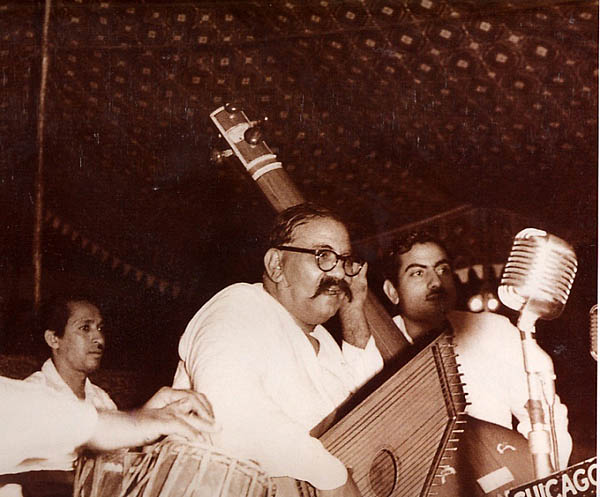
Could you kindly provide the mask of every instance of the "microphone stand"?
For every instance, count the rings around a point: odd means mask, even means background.
[[[525,372],[526,371],[529,396],[527,407],[532,428],[528,437],[529,448],[533,459],[534,471],[536,479],[548,476],[554,471],[551,458],[551,449],[554,456],[555,462],[558,466],[557,444],[554,428],[550,434],[545,427],[543,404],[544,396],[548,405],[551,419],[549,423],[553,424],[553,408],[555,396],[554,387],[554,371],[545,371],[534,359],[536,353],[537,343],[534,337],[535,329],[535,322],[538,316],[530,312],[526,306],[520,314],[517,326],[520,332]]]

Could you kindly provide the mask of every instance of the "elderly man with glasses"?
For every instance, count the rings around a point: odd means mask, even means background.
[[[225,288],[201,308],[188,325],[179,344],[180,361],[173,385],[206,393],[223,430],[212,437],[215,443],[239,458],[255,460],[273,477],[285,476],[310,482],[322,496],[355,496],[359,493],[353,480],[342,463],[328,452],[309,432],[357,389],[382,368],[383,361],[372,337],[363,310],[367,292],[366,264],[353,256],[348,233],[343,223],[330,211],[311,204],[303,204],[286,210],[279,215],[270,236],[270,246],[264,257],[263,283],[238,283]],[[339,312],[343,341],[341,349],[322,324]]]

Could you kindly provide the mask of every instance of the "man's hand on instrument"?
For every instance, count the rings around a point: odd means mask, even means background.
[[[345,484],[341,486],[331,490],[317,490],[317,496],[320,497],[362,497],[362,496],[352,476],[350,470],[348,473],[348,478]]]
[[[189,390],[178,390],[163,386],[141,409],[125,412],[114,410],[98,410],[98,421],[93,434],[86,444],[92,450],[105,451],[139,446],[153,442],[163,436],[176,435],[192,441],[204,440],[204,434],[214,432],[218,430],[210,404],[204,395]]]
[[[193,414],[185,415],[180,413],[177,407],[170,406],[166,406],[158,409],[140,409],[131,413],[135,421],[136,425],[140,427],[144,437],[143,444],[151,443],[163,436],[175,435],[191,441],[195,441],[204,440],[204,433],[213,428]]]
[[[190,414],[194,414],[211,425],[215,424],[214,414],[210,403],[204,394],[190,390],[176,389],[164,386],[159,390],[144,404],[143,409],[158,409],[169,406],[177,410],[184,415]]]
[[[364,312],[364,306],[368,293],[368,287],[367,276],[368,264],[365,263],[360,272],[355,276],[350,279],[350,288],[352,292],[352,298],[351,302],[346,296],[343,300],[339,310],[339,314],[344,341],[358,347],[363,348],[366,346],[371,334]]]
[[[163,387],[152,396],[136,414],[149,419],[164,423],[164,427],[159,435],[178,434],[190,439],[198,438],[202,433],[211,433],[220,429],[215,422],[212,406],[204,395],[195,391],[174,389],[169,387]]]

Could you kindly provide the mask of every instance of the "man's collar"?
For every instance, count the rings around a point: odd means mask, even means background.
[[[447,331],[452,331],[452,326],[449,320],[447,318],[442,324],[442,325],[429,331],[422,336],[417,338],[418,342],[420,343],[427,339],[427,341],[431,340],[431,336],[437,336],[441,333]],[[415,345],[415,339],[411,336],[409,334],[407,330],[406,324],[402,316],[399,314],[392,318],[392,319],[405,338],[411,345]]]
[[[47,379],[52,383],[54,389],[61,391],[73,393],[69,386],[64,380],[58,371],[56,367],[52,358],[48,358],[40,370],[45,374]]]
[[[405,338],[411,345],[414,345],[414,341],[413,339],[409,334],[406,328],[406,325],[402,316],[398,314],[392,318],[394,322]]]
[[[76,397],[75,394],[59,372],[51,357],[43,365],[41,369],[44,374],[51,380],[57,390],[69,392]],[[84,387],[84,391],[87,398],[93,395],[93,387],[90,379],[86,376]]]

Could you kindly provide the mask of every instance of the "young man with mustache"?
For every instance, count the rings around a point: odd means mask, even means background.
[[[382,368],[383,361],[370,332],[363,310],[367,292],[366,265],[352,256],[349,235],[343,223],[330,211],[311,204],[303,204],[286,210],[279,215],[271,232],[269,248],[264,257],[263,282],[254,284],[238,283],[224,289],[203,306],[186,328],[179,345],[180,361],[174,382],[175,388],[191,388],[206,394],[223,429],[213,436],[214,443],[239,458],[256,460],[272,477],[286,476],[311,483],[321,496],[359,496],[354,481],[342,463],[328,452],[309,432],[360,386]],[[344,342],[340,348],[322,324],[339,312]]]
[[[517,423],[517,430],[526,438],[531,428],[526,404],[529,397],[526,376],[524,369],[519,331],[506,317],[489,312],[475,313],[456,311],[456,290],[454,277],[449,256],[441,242],[426,232],[413,232],[394,242],[393,248],[385,262],[385,281],[383,287],[384,292],[397,311],[394,321],[407,340],[417,346],[429,341],[445,330],[452,331],[459,368],[463,375],[462,379],[468,402],[467,413],[474,418],[501,426],[512,430],[514,416]],[[567,409],[556,395],[555,409],[560,469],[567,466],[572,446],[572,442],[568,430]],[[534,360],[544,371],[553,372],[552,359],[537,345],[533,350],[535,356]]]
[[[45,343],[50,347],[51,356],[42,366],[41,370],[34,373],[23,381],[45,386],[63,395],[70,400],[80,399],[90,404],[97,409],[116,410],[117,407],[108,394],[101,388],[91,382],[88,376],[99,369],[105,346],[105,340],[102,317],[98,308],[84,297],[76,296],[60,297],[49,304],[47,311],[44,335]],[[38,461],[30,468],[22,468],[29,470],[72,470],[77,457],[76,453],[65,453],[63,459],[44,460]]]

